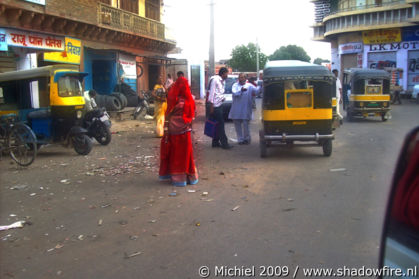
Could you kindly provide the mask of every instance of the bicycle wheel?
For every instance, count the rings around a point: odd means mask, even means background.
[[[11,130],[8,139],[8,145],[10,153],[11,158],[18,164],[22,166],[29,166],[35,159],[37,152],[37,142],[36,137],[32,130],[28,126],[24,124],[16,124]]]

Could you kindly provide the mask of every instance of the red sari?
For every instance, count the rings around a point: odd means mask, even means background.
[[[161,141],[160,156],[160,166],[159,177],[161,180],[170,179],[173,185],[178,186],[185,186],[188,184],[196,184],[198,181],[198,173],[194,161],[191,134],[191,124],[195,114],[195,104],[187,80],[183,77],[179,77],[170,90],[167,98],[168,102],[166,114],[166,131]]]

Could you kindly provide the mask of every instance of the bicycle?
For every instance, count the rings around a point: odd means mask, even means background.
[[[31,128],[22,122],[18,121],[16,114],[7,114],[0,117],[0,157],[4,152],[8,152],[10,156],[18,165],[23,166],[28,166],[33,163],[36,157],[37,153],[37,142],[36,137],[34,133]]]

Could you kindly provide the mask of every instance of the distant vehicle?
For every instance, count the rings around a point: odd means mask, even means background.
[[[416,100],[417,103],[419,103],[419,84],[416,84],[413,89],[412,95],[412,99]]]
[[[381,117],[382,121],[386,121],[388,118],[388,113],[390,110],[390,73],[384,70],[369,69],[353,68],[344,70],[343,83],[346,92],[342,92],[349,97],[349,103],[347,107],[347,120],[352,121],[356,115],[357,116],[367,117],[370,116],[377,116]]]

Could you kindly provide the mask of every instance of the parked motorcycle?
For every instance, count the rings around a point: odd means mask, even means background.
[[[108,145],[111,141],[111,130],[110,132],[111,123],[109,115],[104,108],[97,108],[93,110],[86,113],[83,120],[83,127],[88,131],[87,134],[90,138],[94,138],[102,145]]]
[[[133,116],[134,120],[138,118],[138,116],[148,115],[152,115],[153,114],[150,104],[151,100],[152,102],[152,97],[150,89],[149,91],[142,91],[142,95],[145,97],[139,101],[137,106],[134,111]]]

